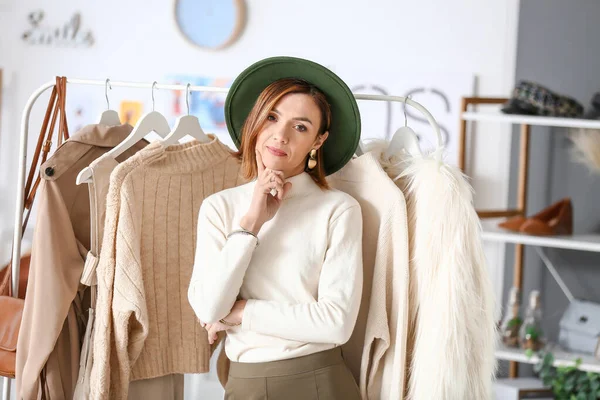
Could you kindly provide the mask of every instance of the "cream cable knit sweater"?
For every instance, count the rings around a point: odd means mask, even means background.
[[[107,213],[105,231],[98,269],[98,293],[96,326],[94,336],[94,361],[91,380],[91,399],[126,399],[129,381],[161,376],[173,373],[198,373],[208,371],[211,350],[207,340],[206,331],[201,328],[187,301],[185,286],[191,277],[195,248],[195,230],[198,211],[204,198],[211,194],[243,183],[239,175],[239,163],[231,156],[228,148],[213,137],[212,142],[205,144],[194,142],[164,148],[160,143],[154,143],[116,168],[112,175],[107,202]]]
[[[198,222],[198,242],[193,274],[188,293],[189,301],[199,319],[205,322],[215,322],[229,314],[238,294],[248,300],[241,325],[228,331],[225,347],[228,358],[239,362],[264,362],[298,357],[333,348],[346,342],[352,333],[358,311],[362,284],[362,222],[360,206],[351,196],[336,190],[321,190],[306,172],[288,179],[292,185],[275,217],[264,225],[259,234],[260,245],[256,248],[256,239],[249,235],[233,235],[227,241],[226,236],[238,227],[239,221],[248,209],[252,197],[254,182],[218,193],[207,198],[202,205]]]

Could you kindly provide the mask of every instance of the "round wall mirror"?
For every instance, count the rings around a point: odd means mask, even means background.
[[[186,39],[196,46],[206,49],[216,50],[225,48],[235,42],[241,34],[245,25],[246,17],[245,0],[175,0],[175,17],[178,28]]]

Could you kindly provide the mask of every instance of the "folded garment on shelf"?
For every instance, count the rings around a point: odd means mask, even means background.
[[[558,94],[539,84],[528,81],[521,81],[514,87],[512,98],[502,106],[502,112],[509,114],[519,114],[560,117],[581,117],[584,109],[582,105],[574,99],[563,95]]]

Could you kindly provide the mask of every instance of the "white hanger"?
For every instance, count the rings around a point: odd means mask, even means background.
[[[189,89],[191,85],[188,82],[186,89],[186,99],[187,115],[185,115],[178,117],[175,125],[172,131],[166,136],[162,142],[165,147],[179,142],[179,140],[188,135],[189,135],[203,143],[207,143],[212,140],[206,135],[201,127],[197,117],[189,114],[190,110],[189,103]]]
[[[152,86],[152,97],[153,111],[142,116],[137,122],[130,134],[120,143],[108,152],[106,154],[115,159],[150,133],[155,132],[164,138],[169,134],[170,130],[169,124],[164,116],[155,110],[154,88],[157,83],[155,80]],[[90,167],[85,167],[78,175],[76,179],[76,184],[86,183],[90,181],[92,175]]]
[[[404,108],[405,125],[397,130],[393,136],[384,154],[388,160],[393,155],[405,151],[414,156],[422,156],[422,152],[419,146],[418,138],[413,129],[407,126],[406,105],[407,100],[405,97]]]
[[[107,105],[107,109],[101,115],[98,124],[103,125],[112,126],[116,126],[121,124],[121,122],[118,114],[115,110],[111,110],[110,107],[108,96],[107,92],[109,87],[112,91],[112,88],[109,83],[109,79],[107,77],[105,85],[105,94]]]

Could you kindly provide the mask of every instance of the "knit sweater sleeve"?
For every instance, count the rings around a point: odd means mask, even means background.
[[[112,398],[127,398],[131,369],[140,354],[145,340],[148,335],[149,324],[141,260],[140,242],[141,238],[140,226],[141,218],[135,206],[132,173],[127,176],[122,189],[120,219],[116,234],[115,247],[115,265],[114,292],[112,306],[112,315],[114,330],[114,342],[116,357],[111,364],[111,377],[115,377],[119,384],[113,387],[119,392],[112,394]]]
[[[188,289],[188,299],[190,304],[199,320],[206,323],[213,323],[227,316],[231,311],[241,287],[254,250],[257,244],[257,239],[250,235],[241,234],[233,235],[227,241],[227,235],[222,217],[223,213],[219,213],[216,207],[208,197],[201,205],[198,218],[197,231],[197,243],[193,271],[190,285]]]
[[[330,223],[328,235],[328,246],[320,277],[318,289],[318,300],[312,303],[294,304],[262,300],[248,300],[244,312],[242,324],[243,330],[304,342],[342,344],[348,341],[355,325],[360,303],[362,288],[362,219],[360,206],[356,204],[346,209]]]
[[[123,178],[128,172],[125,165],[121,164],[112,174],[107,198],[105,225],[101,252],[97,269],[97,297],[95,313],[93,340],[93,361],[90,379],[90,399],[95,400],[110,399],[110,387],[116,383],[111,380],[111,358],[115,357],[112,315],[113,292],[116,255],[115,243],[120,217],[121,194],[120,194]]]

